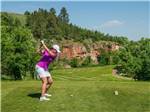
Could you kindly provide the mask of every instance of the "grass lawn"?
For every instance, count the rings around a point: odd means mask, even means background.
[[[52,70],[52,74],[54,81],[53,85],[49,92],[52,94],[51,101],[40,102],[39,99],[40,93],[40,89],[41,81],[2,81],[2,93],[1,98],[2,102],[1,104],[2,108],[2,112],[150,112],[150,82],[137,82],[124,78],[115,77],[111,74],[112,70],[112,66],[107,66],[103,67],[98,67],[82,68],[70,69]],[[119,92],[118,96],[114,95],[115,89]]]

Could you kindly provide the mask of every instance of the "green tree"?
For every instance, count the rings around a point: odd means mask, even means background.
[[[68,15],[67,11],[65,7],[62,7],[62,8],[59,15],[58,16],[59,20],[65,23],[69,23],[69,13]]]
[[[14,21],[13,17],[8,15],[8,13],[4,12],[2,13],[1,14],[1,25],[4,26],[2,25],[10,26],[14,26]]]
[[[46,37],[46,33],[47,29],[46,31],[47,21],[47,17],[48,13],[44,10],[40,8],[39,9],[38,11],[34,11],[32,14],[28,15],[27,14],[26,26],[31,29],[33,34],[35,38],[40,39],[42,39]]]
[[[56,16],[56,10],[53,8],[50,9],[50,14],[52,14]]]
[[[134,79],[141,80],[150,80],[150,50],[149,51],[150,47],[150,39],[146,39],[142,38],[141,40],[136,42],[132,41],[127,45],[122,48],[119,52],[119,56],[120,60],[119,61],[119,65],[121,65],[120,73],[121,72],[127,74],[129,76],[133,77]]]
[[[22,79],[27,75],[27,71],[30,71],[32,67],[31,64],[31,59],[32,59],[34,55],[33,56],[34,50],[34,46],[35,46],[33,38],[31,33],[28,29],[20,27],[14,27],[13,30],[10,31],[9,28],[4,26],[2,29],[2,64],[2,75],[8,75],[12,77],[12,78],[16,80],[18,79]]]
[[[90,65],[92,61],[90,56],[87,56],[82,63],[82,66],[89,66]]]
[[[74,58],[70,60],[70,66],[73,67],[78,67],[79,65],[78,59],[76,58]]]
[[[109,51],[107,51],[103,49],[101,49],[100,52],[100,54],[97,58],[100,65],[109,65],[110,63],[110,56]]]
[[[25,11],[24,15],[30,15],[30,12],[29,11]]]
[[[46,28],[47,30],[47,34],[45,35],[49,36],[47,37],[51,39],[54,38],[58,35],[59,35],[60,31],[59,26],[58,28],[57,20],[56,16],[52,13],[50,13],[47,18],[47,24]]]

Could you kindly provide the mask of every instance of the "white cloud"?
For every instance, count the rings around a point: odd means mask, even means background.
[[[99,27],[103,28],[109,28],[122,26],[124,23],[124,22],[117,20],[112,20],[108,21],[104,23]]]

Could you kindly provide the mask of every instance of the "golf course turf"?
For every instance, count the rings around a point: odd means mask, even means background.
[[[51,72],[53,77],[54,82],[49,92],[53,95],[49,98],[52,100],[41,102],[39,101],[40,93],[40,89],[41,83],[39,80],[17,81],[1,81],[2,89],[1,100],[2,100],[1,104],[2,112],[150,112],[150,83],[148,82],[136,81],[126,78],[112,76],[112,70],[113,66],[104,66],[102,67],[96,67],[78,68],[64,69],[54,70]],[[118,95],[113,94],[116,91],[118,91]]]

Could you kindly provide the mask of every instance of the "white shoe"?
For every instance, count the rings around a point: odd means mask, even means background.
[[[43,94],[47,97],[51,97],[52,95],[47,93]]]
[[[44,97],[46,96],[41,96],[40,99],[40,101],[49,101],[51,99]]]

